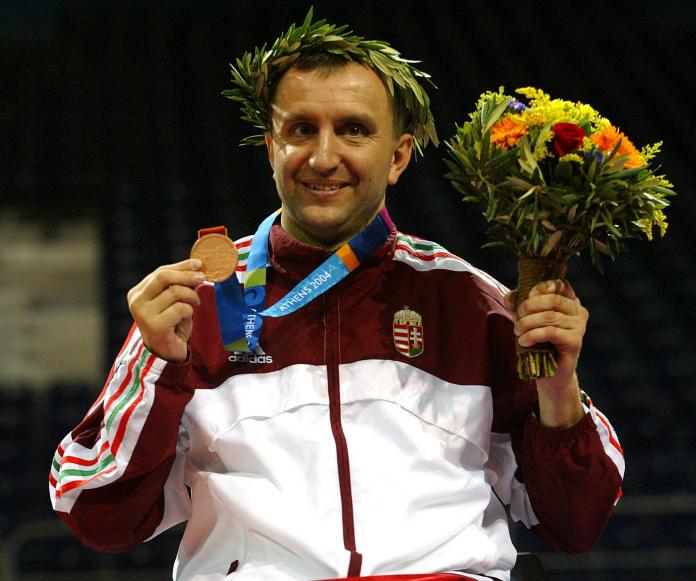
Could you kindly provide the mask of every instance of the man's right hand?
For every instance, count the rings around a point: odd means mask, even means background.
[[[204,281],[204,274],[200,270],[202,265],[199,259],[188,259],[177,263],[160,267],[146,277],[129,291],[127,296],[129,309],[140,331],[143,341],[148,349],[161,358],[174,363],[182,363],[188,359],[188,341],[192,331],[194,307],[200,305],[200,298],[194,289]]]

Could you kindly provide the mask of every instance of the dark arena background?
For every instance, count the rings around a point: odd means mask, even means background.
[[[125,554],[99,554],[79,546],[51,510],[46,475],[59,438],[76,425],[99,392],[109,364],[131,324],[124,297],[128,289],[156,266],[185,258],[200,226],[225,224],[234,238],[247,234],[278,204],[265,150],[237,145],[251,129],[239,120],[238,107],[219,94],[230,86],[228,63],[250,48],[272,39],[306,14],[308,2],[172,1],[0,1],[0,528],[0,580],[156,580],[169,578],[181,530],[174,530]],[[600,274],[583,257],[570,262],[569,276],[591,317],[579,373],[582,386],[615,423],[628,463],[623,497],[599,544],[587,555],[569,557],[551,551],[518,526],[513,527],[519,549],[539,554],[549,581],[696,580],[696,213],[694,148],[696,95],[696,1],[569,2],[368,1],[314,2],[316,17],[347,24],[364,37],[386,39],[433,76],[432,106],[441,140],[448,139],[484,90],[533,85],[557,97],[590,103],[640,146],[664,139],[661,165],[678,193],[667,212],[670,225],[665,239],[635,242]],[[401,230],[434,240],[514,287],[517,264],[504,250],[483,250],[485,225],[478,209],[464,204],[443,176],[445,148],[428,148],[387,197],[392,216]]]

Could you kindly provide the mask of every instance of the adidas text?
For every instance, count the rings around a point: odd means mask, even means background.
[[[271,355],[259,355],[250,353],[240,352],[236,352],[231,355],[228,358],[229,361],[235,363],[267,364],[272,363],[273,360]]]

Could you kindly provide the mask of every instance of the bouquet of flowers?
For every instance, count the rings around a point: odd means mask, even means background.
[[[592,263],[603,271],[602,256],[612,259],[624,249],[626,239],[644,236],[652,240],[654,227],[664,236],[668,224],[663,211],[669,204],[668,196],[674,195],[671,184],[651,166],[662,142],[637,149],[625,135],[589,105],[552,98],[541,90],[529,87],[517,89],[516,93],[526,98],[527,104],[505,93],[502,87],[497,91],[482,94],[468,122],[456,127],[456,133],[448,143],[447,177],[465,201],[480,204],[489,225],[487,246],[506,246],[519,257],[518,303],[523,301],[536,283],[544,280],[564,277],[568,258],[587,250]],[[535,345],[532,349],[518,346],[518,375],[525,379],[554,376],[556,366],[551,345]]]

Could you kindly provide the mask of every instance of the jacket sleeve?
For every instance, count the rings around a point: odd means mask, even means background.
[[[187,519],[189,502],[187,491],[183,481],[183,454],[180,420],[193,391],[187,388],[189,364],[174,365],[158,358],[146,349],[134,325],[111,370],[102,392],[79,425],[62,440],[54,456],[49,477],[49,490],[53,508],[85,545],[101,551],[123,551],[132,548],[162,529],[163,520],[170,526]]]
[[[536,387],[533,383],[519,380],[516,375],[516,359],[512,324],[506,312],[499,312],[489,317],[489,353],[495,353],[498,364],[491,373],[494,402],[494,416],[489,468],[495,475],[494,492],[508,505],[513,519],[524,523],[549,545],[568,554],[578,554],[590,550],[598,540],[620,496],[624,467],[623,454],[617,436],[607,419],[583,393],[585,415],[580,422],[568,429],[547,428],[539,424]]]

